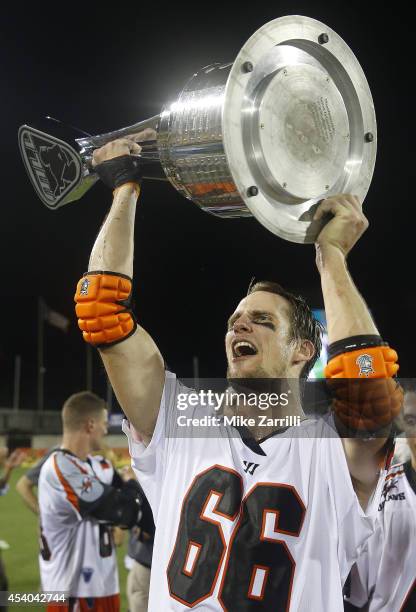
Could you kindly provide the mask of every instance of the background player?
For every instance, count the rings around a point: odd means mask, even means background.
[[[408,461],[392,466],[386,477],[381,500],[378,509],[378,523],[376,533],[367,541],[366,550],[352,570],[351,581],[351,594],[349,601],[358,606],[362,606],[368,602],[368,612],[410,612],[416,609],[416,389],[414,385],[406,387],[403,412],[397,419],[397,424],[405,434],[411,457]]]
[[[71,600],[69,608],[78,605],[80,610],[91,610],[103,612],[119,611],[119,589],[116,559],[110,526],[116,524],[128,527],[151,520],[150,510],[146,508],[136,482],[129,479],[125,484],[110,463],[102,457],[89,455],[101,447],[103,438],[107,432],[107,410],[104,401],[90,392],[83,392],[71,396],[65,403],[62,410],[63,430],[62,447],[54,451],[45,462],[41,469],[38,490],[41,528],[41,544],[40,567],[42,590],[47,591],[64,591],[69,593]],[[56,606],[50,605],[47,610],[54,610]]]
[[[26,452],[21,449],[15,449],[9,454],[7,446],[6,448],[0,448],[0,469],[2,470],[0,473],[0,495],[6,494],[8,487],[8,482],[14,469],[20,466],[24,460],[26,456]]]
[[[26,455],[26,452],[20,449],[14,449],[10,454],[8,446],[0,449],[0,496],[5,495],[8,490],[8,482],[13,470],[21,465]],[[8,582],[6,572],[1,554],[1,546],[0,549],[0,591],[8,591]],[[6,609],[0,605],[0,610],[4,610]]]
[[[154,530],[150,533],[148,533],[138,527],[134,527],[129,531],[128,548],[125,558],[125,566],[129,573],[127,579],[126,590],[129,609],[129,612],[147,612],[151,571],[154,536]],[[125,478],[136,478],[130,466],[122,469],[122,476]]]

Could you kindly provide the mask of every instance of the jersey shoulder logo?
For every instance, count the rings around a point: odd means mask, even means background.
[[[81,491],[81,495],[84,493],[88,493],[92,488],[92,481],[90,477],[87,476],[83,478]]]
[[[400,491],[398,486],[399,478],[404,472],[402,468],[401,470],[393,472],[394,473],[388,475],[385,482],[381,496],[382,500],[378,508],[379,512],[383,510],[386,503],[392,501],[403,501],[407,498],[404,491]]]
[[[359,376],[365,375],[367,377],[371,374],[375,373],[375,370],[373,368],[373,359],[371,355],[367,354],[361,354],[356,358],[356,363],[359,367]]]
[[[390,491],[394,490],[392,489],[397,489],[397,478],[393,478],[389,480],[391,481],[387,481],[384,486],[382,493],[382,497],[386,498]]]

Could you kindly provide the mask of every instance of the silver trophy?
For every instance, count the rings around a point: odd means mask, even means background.
[[[93,151],[110,141],[146,130],[146,140],[140,143],[144,178],[168,180],[179,192],[206,211],[220,217],[254,217],[274,234],[291,241],[301,243],[313,242],[324,223],[312,220],[318,201],[332,194],[346,192],[355,194],[363,201],[370,184],[376,159],[376,120],[371,93],[363,71],[352,51],[337,34],[321,22],[302,16],[286,16],[271,21],[255,32],[242,48],[234,62],[226,64],[212,64],[193,75],[175,101],[165,105],[160,115],[110,133],[77,139],[78,152],[66,143],[28,126],[19,129],[19,144],[25,167],[42,202],[53,210],[81,198],[98,179],[91,164]]]

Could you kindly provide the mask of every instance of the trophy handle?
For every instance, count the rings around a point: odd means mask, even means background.
[[[93,150],[114,140],[147,131],[143,136],[143,140],[134,140],[143,148],[139,156],[143,166],[143,179],[168,181],[160,162],[156,136],[160,117],[158,115],[122,129],[105,134],[77,139],[74,139],[80,150],[79,152],[67,143],[51,135],[26,125],[20,126],[18,138],[20,151],[25,168],[35,190],[42,202],[49,208],[54,210],[82,198],[87,191],[97,182],[98,178],[92,165]]]

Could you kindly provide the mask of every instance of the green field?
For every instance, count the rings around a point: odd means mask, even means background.
[[[10,549],[2,552],[2,556],[5,563],[9,581],[9,590],[17,592],[37,592],[40,585],[38,563],[37,518],[25,505],[15,490],[14,485],[17,480],[26,470],[22,469],[15,469],[10,482],[10,489],[7,495],[0,498],[0,540],[4,540],[10,545]],[[125,544],[117,549],[122,605],[120,609],[124,612],[128,609],[125,594],[125,588],[127,572],[124,567],[123,559],[125,554]],[[24,607],[10,606],[9,611],[24,611]],[[44,610],[44,607],[26,607],[27,610]]]

